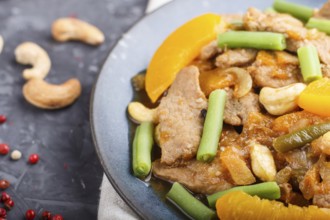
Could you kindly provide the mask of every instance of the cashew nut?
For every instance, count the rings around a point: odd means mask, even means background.
[[[145,122],[147,121],[156,123],[157,121],[156,113],[156,109],[149,109],[139,102],[130,102],[128,106],[128,112],[133,121],[138,123]]]
[[[4,42],[2,37],[0,34],[0,55],[1,53],[3,48]]]
[[[249,73],[245,70],[241,68],[235,67],[233,67],[228,69],[224,72],[227,73],[232,74],[235,78],[235,82],[234,95],[236,98],[240,98],[244,96],[251,90],[252,86],[252,79]]]
[[[25,69],[23,72],[23,77],[27,80],[29,80],[35,78],[44,79],[49,72],[51,67],[51,62],[49,57],[46,51],[38,45],[32,42],[25,42],[16,47],[15,51],[16,61],[21,64],[29,64],[33,66],[33,67],[29,69]]]
[[[254,143],[251,147],[250,152],[251,160],[251,164],[253,173],[263,181],[274,181],[276,176],[276,169],[274,159],[268,147],[258,144]]]
[[[98,45],[104,42],[105,38],[103,33],[96,27],[88,23],[78,19],[74,18],[60,18],[53,22],[52,27],[52,34],[54,39],[58,41],[63,42],[71,40],[77,40],[93,45]]]
[[[56,85],[50,84],[41,79],[32,79],[27,82],[23,87],[23,94],[26,100],[33,105],[40,108],[47,109],[57,109],[65,107],[71,104],[80,96],[81,92],[81,87],[80,82],[76,79],[71,79],[60,85]]]
[[[296,100],[301,92],[305,89],[306,85],[302,83],[295,83],[290,85],[278,88],[274,88],[266,87],[262,88],[259,95],[259,99],[260,103],[264,106],[269,113],[273,115],[282,115],[286,113],[288,113],[294,110],[298,107]]]

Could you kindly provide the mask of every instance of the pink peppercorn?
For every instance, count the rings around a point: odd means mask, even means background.
[[[1,155],[5,155],[9,153],[10,149],[8,145],[3,143],[1,143],[0,146],[0,153]]]
[[[64,218],[60,215],[56,214],[58,215],[54,215],[52,218],[52,220],[64,220]]]
[[[0,217],[4,217],[4,219],[7,215],[7,213],[5,209],[4,208],[0,208]]]
[[[48,211],[44,211],[42,214],[42,220],[51,220],[51,213]]]
[[[1,195],[1,202],[3,202],[3,203],[10,199],[11,199],[10,195],[5,192],[2,192]]]
[[[4,205],[7,210],[11,210],[14,206],[14,201],[11,199],[9,199],[5,201],[4,204]]]
[[[28,210],[27,210],[25,215],[26,219],[27,220],[33,220],[35,218],[36,214],[34,210],[30,209]]]
[[[29,162],[30,164],[34,164],[38,163],[39,159],[39,158],[38,154],[31,154],[29,157]]]
[[[7,119],[5,115],[0,115],[0,124],[1,124],[5,123]]]

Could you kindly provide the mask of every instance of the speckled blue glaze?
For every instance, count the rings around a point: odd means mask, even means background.
[[[136,212],[142,219],[170,219],[172,220],[185,218],[182,214],[160,198],[155,191],[131,175],[130,160],[129,125],[126,111],[127,105],[132,100],[133,92],[130,81],[131,77],[141,70],[145,69],[154,52],[161,43],[166,37],[170,33],[177,27],[186,21],[198,15],[206,12],[225,13],[243,13],[248,7],[253,6],[262,9],[269,7],[273,1],[241,0],[224,1],[218,0],[176,0],[151,14],[146,16],[131,29],[126,33],[113,49],[104,65],[98,78],[92,100],[91,112],[92,126],[96,147],[102,164],[109,179],[117,191],[122,197]],[[315,7],[320,7],[323,1],[319,0],[309,1],[306,0],[298,2]]]

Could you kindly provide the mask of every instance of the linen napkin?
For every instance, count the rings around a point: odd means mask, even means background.
[[[103,180],[100,188],[101,192],[98,213],[98,220],[134,220],[139,219],[137,215],[132,211],[130,207],[125,203],[114,189],[105,175],[103,175]],[[151,12],[159,7],[164,4],[173,0],[149,0],[148,5],[146,9],[146,13]]]

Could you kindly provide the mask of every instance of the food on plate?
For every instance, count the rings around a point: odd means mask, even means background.
[[[128,104],[128,114],[134,122],[140,124],[136,129],[132,149],[132,165],[134,175],[146,181],[158,180],[173,183],[166,197],[192,219],[211,219],[215,217],[215,210],[221,220],[234,219],[330,219],[330,180],[329,176],[330,142],[330,41],[327,28],[322,27],[329,21],[330,0],[319,10],[281,0],[275,0],[273,9],[264,11],[251,7],[242,15],[225,15],[205,14],[191,20],[172,33],[157,50],[148,67],[145,78],[140,74],[133,79],[137,92],[145,92],[150,99],[149,103],[136,100]]]
[[[174,32],[169,35],[155,53],[147,68],[146,79],[146,91],[152,102],[155,102],[160,96],[173,82],[177,73],[184,67],[190,63],[200,52],[201,48],[212,40],[216,38],[217,34],[220,30],[221,16],[214,14],[205,14],[191,20],[180,27]]]
[[[280,220],[284,219],[297,220],[305,219],[316,220],[324,220],[329,219],[330,213],[328,209],[321,209],[316,207],[312,205],[307,207],[301,207],[294,205],[289,204],[287,208],[284,204],[276,201],[272,201],[260,198],[256,196],[251,196],[241,191],[235,191],[227,194],[218,200],[216,205],[218,217],[221,219],[263,219]]]
[[[62,42],[73,40],[84,42],[84,43],[92,45],[99,45],[103,43],[105,39],[105,37],[102,31],[98,28],[84,21],[80,20],[76,18],[59,18],[53,22],[51,30],[53,38],[57,41]]]

